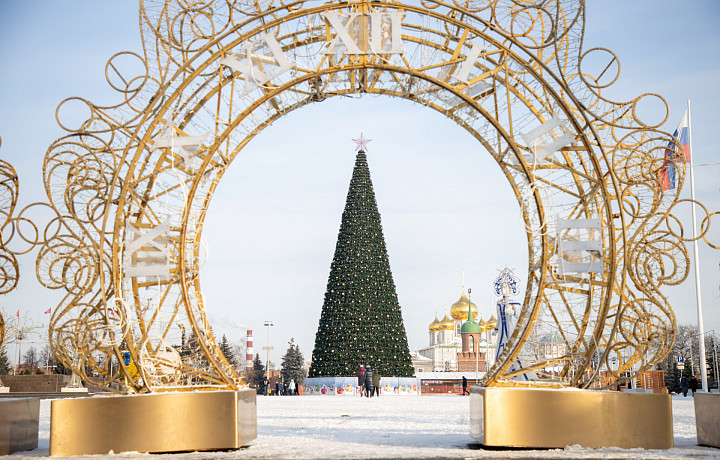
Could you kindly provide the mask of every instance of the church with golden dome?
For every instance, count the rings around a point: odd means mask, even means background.
[[[486,356],[490,357],[490,365],[495,354],[496,338],[495,329],[497,322],[493,315],[485,322],[482,317],[477,321],[479,314],[478,306],[469,300],[463,285],[460,298],[450,306],[449,317],[447,310],[441,321],[436,316],[429,326],[429,346],[418,350],[417,353],[422,360],[426,372],[445,372],[468,371],[462,363],[468,359],[469,353],[473,355],[473,371],[477,362],[474,353],[479,352],[482,357],[482,364],[479,369],[484,372],[487,365],[485,361]],[[472,320],[467,321],[470,315]]]

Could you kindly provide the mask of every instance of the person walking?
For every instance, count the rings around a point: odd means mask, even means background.
[[[681,392],[685,398],[687,396],[688,388],[688,382],[684,375],[680,381]]]
[[[361,364],[359,364],[359,367],[357,373],[358,385],[361,397],[363,394],[365,378],[365,371],[366,373],[365,367]]]
[[[689,381],[689,387],[692,393],[693,396],[693,398],[698,388],[698,382],[696,377],[694,376],[692,376]]]
[[[269,382],[267,378],[268,377],[264,378],[262,383],[263,387],[263,393],[266,397],[268,395],[269,387]]]
[[[364,383],[365,387],[365,397],[372,397],[374,388],[373,383],[373,371],[370,365],[365,367],[365,379]]]
[[[293,396],[295,391],[295,384],[294,379],[291,379],[290,384],[289,382],[288,388],[290,396]]]
[[[374,391],[375,395],[379,397],[380,393],[380,381],[381,377],[379,373],[378,372],[374,372],[373,379],[373,383]]]
[[[275,394],[277,395],[281,395],[281,385],[279,380],[277,380],[275,386]]]
[[[462,378],[462,391],[463,389],[462,395],[468,394],[469,396],[469,391],[467,390],[468,382],[466,377],[464,375]]]

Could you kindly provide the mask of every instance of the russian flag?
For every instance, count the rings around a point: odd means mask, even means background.
[[[676,166],[674,160],[670,159],[666,159],[663,164],[663,167],[661,167],[658,174],[662,192],[665,191],[676,188]]]
[[[682,149],[679,152],[676,144],[671,141],[666,149],[665,154],[666,157],[677,153],[679,158],[681,153],[685,163],[691,163],[690,140],[690,133],[688,119],[687,109],[679,125],[673,134],[673,135],[678,141]]]
[[[690,140],[690,135],[687,109],[682,120],[673,134],[680,146],[673,141],[669,142],[665,150],[665,160],[662,167],[659,171],[659,180],[663,191],[676,188],[676,183],[677,171],[676,162],[681,161],[687,163],[691,163]]]

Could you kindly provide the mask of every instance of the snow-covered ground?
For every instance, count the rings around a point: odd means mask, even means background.
[[[94,456],[86,458],[180,458],[186,460],[207,459],[308,458],[524,458],[539,459],[609,458],[628,459],[642,458],[657,459],[720,459],[720,449],[697,446],[693,399],[673,396],[673,416],[675,448],[669,450],[617,449],[585,449],[577,446],[551,450],[482,450],[469,435],[469,409],[467,397],[453,396],[389,396],[374,398],[318,396],[290,397],[269,397],[259,396],[258,401],[258,438],[248,447],[233,452],[205,452],[165,455],[129,453],[106,456]],[[50,402],[44,399],[41,403],[39,450],[13,454],[11,459],[45,457],[49,456],[49,426]],[[642,420],[618,420],[617,423],[642,423]]]

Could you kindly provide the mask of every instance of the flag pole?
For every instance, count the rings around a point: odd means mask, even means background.
[[[692,147],[690,100],[687,100],[688,138],[690,154],[690,163],[689,161],[692,207],[693,235],[695,275],[698,324],[700,367],[702,390],[704,392],[708,392],[708,388],[706,362],[706,354],[704,340],[704,331],[701,294],[700,281],[700,273],[696,216],[695,193],[693,159],[694,153]]]

